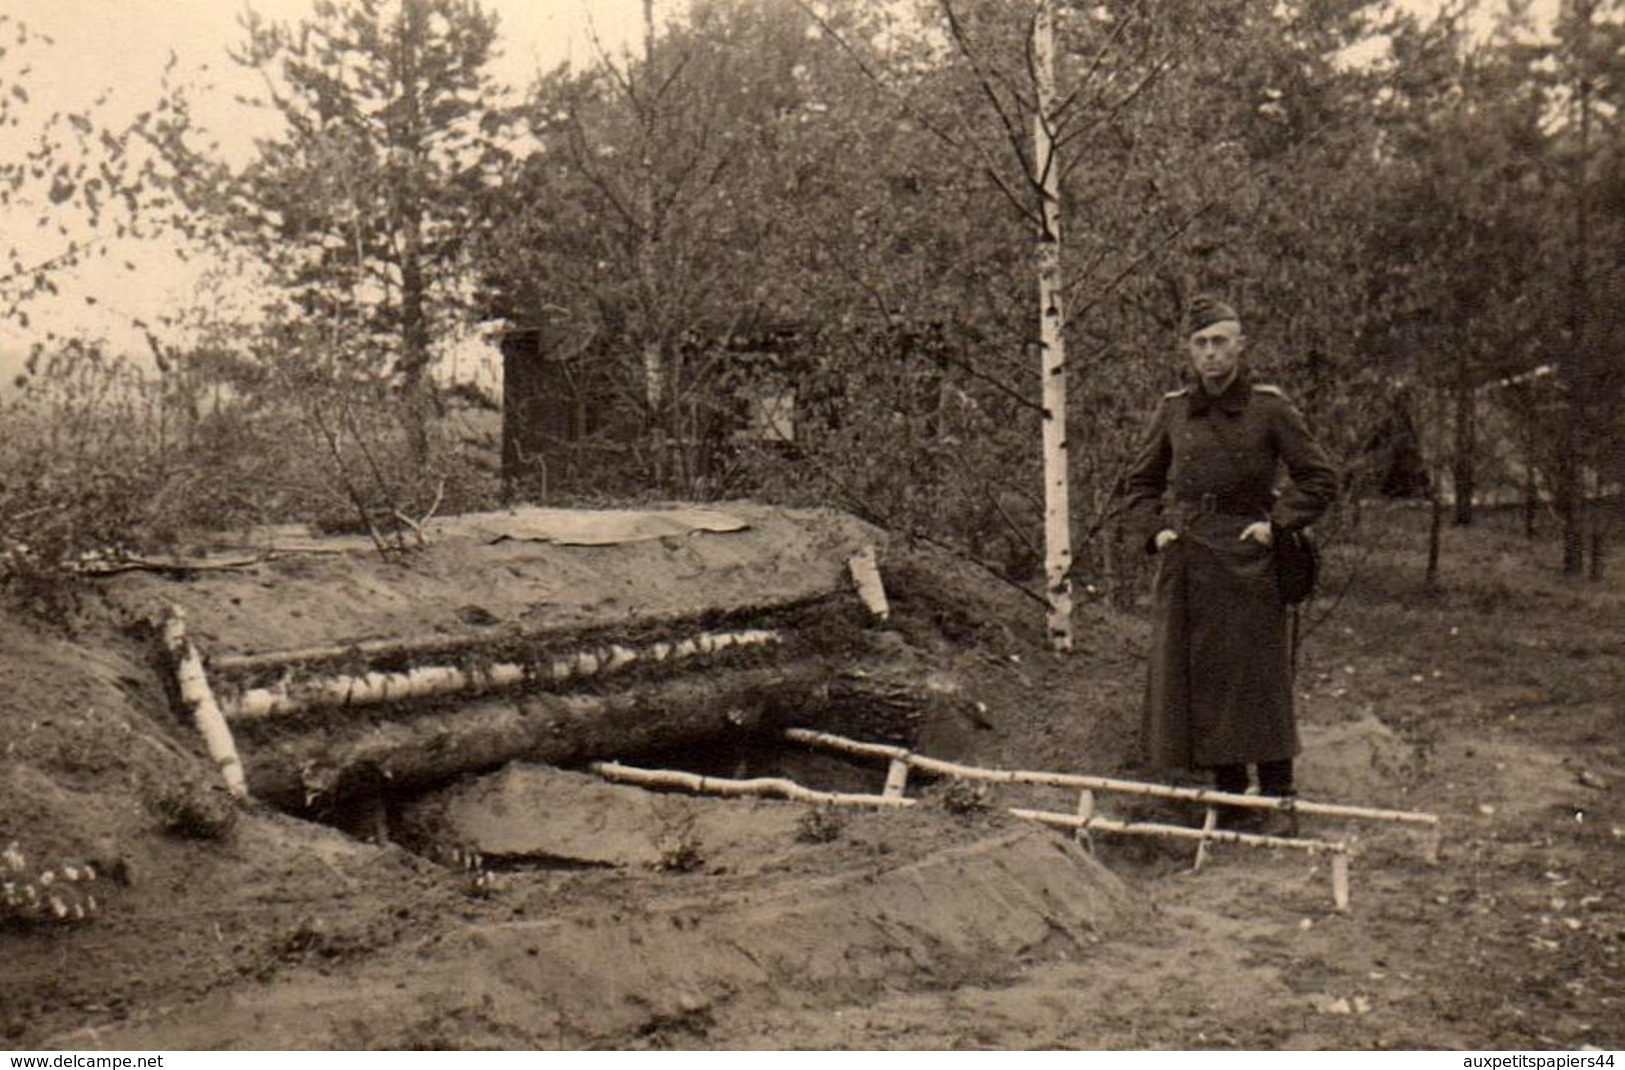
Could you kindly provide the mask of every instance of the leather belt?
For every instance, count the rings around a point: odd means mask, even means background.
[[[1256,500],[1246,501],[1228,498],[1222,495],[1206,494],[1200,496],[1175,498],[1174,507],[1184,516],[1208,514],[1239,517],[1262,518],[1268,514],[1272,504]]]

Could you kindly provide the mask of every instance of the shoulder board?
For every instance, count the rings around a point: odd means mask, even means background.
[[[1286,395],[1279,387],[1269,384],[1254,384],[1252,388],[1255,393],[1263,394],[1285,399]]]
[[[1187,387],[1165,393],[1163,396],[1166,399],[1173,399],[1185,396],[1189,393],[1189,388]]]

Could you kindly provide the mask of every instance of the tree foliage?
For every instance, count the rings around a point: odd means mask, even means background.
[[[143,148],[155,131],[171,120],[172,101],[161,100],[128,123],[111,123],[100,113],[109,96],[104,93],[89,110],[55,111],[41,118],[31,91],[35,64],[50,60],[52,41],[30,31],[27,25],[0,10],[0,214],[12,224],[0,241],[0,320],[9,320],[25,331],[31,329],[29,306],[40,298],[59,296],[61,277],[87,261],[108,256],[118,242],[144,239],[162,231],[174,217],[158,160]]]
[[[243,18],[245,40],[232,59],[261,76],[264,92],[243,102],[269,112],[276,126],[245,164],[235,165],[176,137],[166,146],[207,235],[248,253],[269,271],[278,298],[309,322],[324,325],[357,374],[395,376],[408,395],[423,387],[435,340],[456,334],[471,314],[469,249],[489,218],[489,194],[503,159],[506,112],[488,69],[496,43],[497,21],[472,0],[316,0],[311,17],[292,25],[268,21],[250,10]]]
[[[540,330],[577,413],[566,448],[583,451],[548,493],[754,494],[844,504],[896,529],[952,544],[1020,579],[1030,578],[1041,536],[1037,323],[1030,254],[1037,200],[1028,126],[1035,102],[1027,0],[697,0],[634,47],[542,75],[515,114],[487,73],[497,25],[466,0],[323,0],[293,26],[247,17],[239,62],[265,79],[259,104],[276,126],[245,163],[203,151],[179,96],[140,128],[163,151],[198,237],[230,244],[264,265],[279,309],[271,323],[197,355],[236,402],[323,374],[318,425],[346,411],[325,389],[358,378],[379,406],[420,390],[436,342],[474,314]],[[1116,477],[1157,397],[1187,374],[1177,339],[1180,310],[1197,290],[1221,290],[1243,309],[1255,372],[1288,390],[1345,465],[1353,498],[1373,491],[1454,493],[1463,523],[1475,502],[1520,483],[1528,501],[1595,498],[1620,478],[1625,178],[1620,77],[1625,18],[1618,0],[1575,0],[1547,35],[1508,1],[1492,34],[1453,6],[1426,20],[1374,0],[1168,3],[1056,3],[1069,381],[1067,430],[1078,570],[1086,580],[1133,578],[1126,547],[1114,543]],[[137,171],[66,166],[66,140],[97,137],[69,118],[40,160],[0,166],[0,198],[32,186],[88,211],[121,205]],[[751,405],[792,401],[793,443],[737,433],[771,421]],[[13,257],[7,300],[51,279]],[[310,434],[354,474],[369,463]],[[27,89],[0,54],[0,90]],[[1401,436],[1414,471],[1394,477]]]

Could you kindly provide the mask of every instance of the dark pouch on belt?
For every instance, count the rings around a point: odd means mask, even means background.
[[[1318,578],[1319,552],[1308,532],[1297,530],[1277,530],[1273,539],[1275,574],[1278,595],[1285,605],[1294,605],[1304,602],[1313,592]]]

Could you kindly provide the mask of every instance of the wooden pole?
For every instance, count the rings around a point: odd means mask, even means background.
[[[684,673],[613,690],[532,691],[460,700],[452,710],[425,709],[400,717],[353,716],[304,719],[295,726],[269,720],[243,726],[253,757],[249,781],[255,797],[298,813],[360,795],[428,787],[521,760],[567,765],[745,736],[793,718],[837,718],[856,709],[872,712],[876,704],[864,681],[832,680],[832,667],[823,659],[805,658],[752,667],[722,666],[704,673]]]
[[[619,672],[634,664],[666,663],[714,655],[730,649],[774,646],[783,642],[780,632],[761,629],[745,629],[728,632],[705,632],[671,641],[662,640],[634,648],[618,644],[588,648],[537,659],[534,663],[501,662],[481,667],[426,665],[399,672],[369,672],[361,674],[314,675],[301,680],[285,680],[273,687],[247,689],[225,700],[226,717],[233,722],[245,723],[322,708],[347,708],[473,692],[477,693],[596,677]]]
[[[1084,819],[1069,814],[1017,809],[1008,812],[1015,816],[1059,828],[1099,830],[1126,835],[1154,836],[1200,841],[1199,854],[1211,841],[1253,847],[1284,848],[1312,854],[1331,854],[1331,880],[1334,904],[1338,910],[1346,909],[1348,902],[1349,858],[1348,847],[1344,842],[1270,836],[1206,828],[1199,829],[1156,823],[1123,822],[1099,817]]]
[[[894,760],[889,765],[886,779],[883,790],[884,796],[890,798],[900,798],[905,796],[909,769],[908,762]]]
[[[917,805],[915,800],[887,795],[834,793],[811,790],[785,778],[762,778],[743,780],[711,777],[675,770],[649,770],[608,762],[596,762],[588,768],[606,779],[647,787],[672,788],[697,794],[729,797],[750,796],[771,796],[799,802],[879,809]],[[1331,853],[1334,902],[1340,910],[1346,908],[1348,897],[1348,845],[1338,841],[1278,837],[1210,829],[1196,829],[1156,823],[1131,823],[1095,816],[1089,817],[1045,811],[1012,808],[1008,811],[1012,816],[1041,824],[1080,831],[1097,830],[1120,834],[1199,840],[1203,848],[1211,841],[1254,847],[1285,848],[1312,854]]]
[[[1281,837],[1219,829],[1196,828],[1152,822],[1128,822],[1102,817],[1081,818],[1075,815],[1057,812],[1012,808],[1008,812],[1014,816],[1061,828],[1099,830],[1130,835],[1150,835],[1197,841],[1227,843],[1246,846],[1290,849],[1312,854],[1346,854],[1349,848],[1341,841]]]
[[[849,557],[848,567],[860,599],[875,618],[885,620],[889,618],[889,603],[879,571],[875,548],[871,546]]]
[[[1082,790],[1079,795],[1079,800],[1075,815],[1086,820],[1095,816],[1095,803],[1094,792],[1087,790]],[[1088,830],[1088,825],[1086,824],[1076,829],[1076,837],[1079,843],[1092,850],[1093,845]]]
[[[235,798],[246,798],[248,794],[245,772],[238,755],[231,731],[210,687],[201,658],[186,634],[184,611],[177,606],[171,605],[162,626],[161,637],[173,667],[178,693],[184,708],[190,713],[211,758],[219,769],[229,791]]]
[[[1197,849],[1193,864],[1193,871],[1198,872],[1202,869],[1205,863],[1208,849],[1209,839],[1208,835],[1216,831],[1218,811],[1217,807],[1211,805],[1205,808],[1202,830],[1204,836]]]
[[[772,797],[821,805],[876,808],[910,807],[917,805],[916,801],[898,796],[826,792],[807,788],[791,780],[783,778],[734,779],[710,777],[675,770],[649,770],[611,762],[594,762],[588,768],[606,779],[645,787],[674,788],[697,794],[733,797],[748,796]]]

